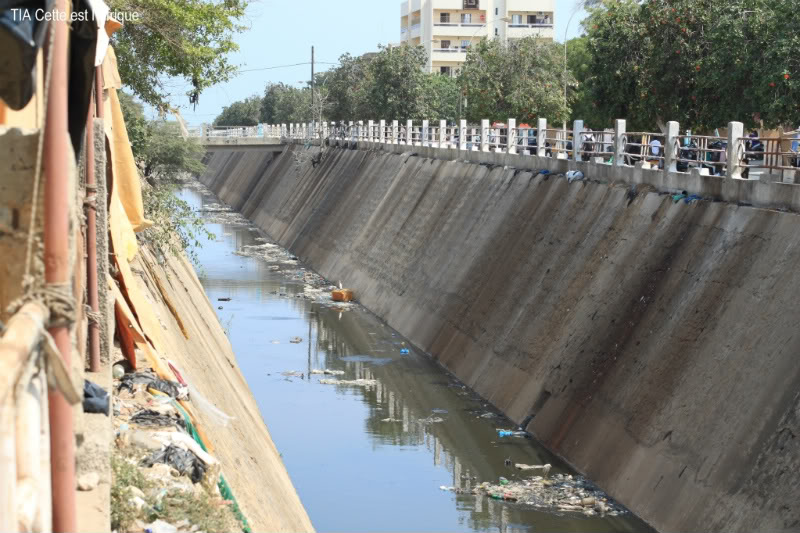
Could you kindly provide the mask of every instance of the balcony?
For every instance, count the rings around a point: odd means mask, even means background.
[[[415,38],[420,36],[421,27],[421,23],[417,22],[417,23],[411,25],[409,29],[409,37],[411,38]]]
[[[551,24],[546,25],[542,24],[524,24],[518,25],[508,24],[506,37],[514,39],[518,39],[528,37],[535,37],[547,39],[553,39],[554,35],[553,25]]]
[[[433,24],[433,34],[441,36],[467,37],[486,35],[486,24],[480,22],[474,23],[443,23],[437,22]]]
[[[431,60],[434,62],[466,62],[467,48],[455,47],[450,47],[448,48],[432,48]]]

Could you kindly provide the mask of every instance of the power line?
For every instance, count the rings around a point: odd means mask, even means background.
[[[270,70],[284,68],[289,68],[299,66],[310,65],[312,62],[302,62],[300,63],[281,65],[249,69],[239,70],[238,73],[243,73],[247,72],[260,71]],[[339,63],[320,61],[316,61],[317,64],[337,65]]]

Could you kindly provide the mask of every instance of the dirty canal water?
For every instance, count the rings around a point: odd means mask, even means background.
[[[648,530],[647,526],[605,496],[525,435],[500,436],[499,430],[518,429],[483,400],[359,305],[331,303],[327,281],[323,281],[237,214],[228,212],[200,184],[192,184],[179,194],[200,212],[217,239],[197,249],[201,280],[232,343],[237,359],[307,512],[318,531],[527,531],[591,532]],[[519,470],[516,465],[553,465],[545,479],[541,470]]]

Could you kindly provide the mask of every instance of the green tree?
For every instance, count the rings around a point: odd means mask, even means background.
[[[612,123],[599,112],[593,99],[589,85],[591,56],[588,37],[584,36],[567,41],[568,58],[567,62],[569,71],[575,79],[574,84],[568,86],[568,98],[570,105],[570,121],[580,119],[593,127],[601,127],[608,126]]]
[[[417,116],[412,117],[416,119],[443,120],[454,121],[458,119],[458,105],[461,94],[461,89],[458,78],[434,74],[426,74],[422,88],[421,101]]]
[[[134,158],[144,180],[142,188],[145,216],[155,224],[139,234],[161,254],[186,252],[195,263],[197,258],[191,247],[201,245],[201,238],[213,238],[213,234],[207,231],[203,222],[193,211],[190,205],[175,195],[175,181],[183,175],[200,173],[205,169],[202,159],[205,154],[204,148],[192,139],[183,139],[178,122],[161,120],[149,121],[144,116],[142,104],[126,93],[120,91],[120,103],[131,143]]]
[[[381,47],[379,52],[372,57],[367,70],[369,74],[370,82],[365,92],[365,114],[376,119],[380,118],[403,120],[419,117],[421,97],[425,82],[426,74],[422,71],[428,60],[424,48],[420,46]]]
[[[309,88],[298,88],[281,83],[275,84],[271,83],[266,86],[264,96],[261,101],[259,115],[261,123],[276,124],[302,123],[311,120],[311,92]]]
[[[789,123],[796,124],[800,119],[800,87],[796,78],[800,73],[800,58],[797,53],[800,40],[796,29],[800,23],[800,14],[793,0],[652,0],[642,3],[632,0],[607,0],[593,10],[584,25],[588,32],[591,57],[589,82],[592,100],[606,119],[627,118],[638,127],[662,126],[667,120],[677,120],[689,128],[709,131],[736,119],[751,127],[761,122],[768,127]]]
[[[236,101],[229,105],[224,107],[222,113],[215,118],[213,122],[213,126],[254,126],[258,124],[260,119],[262,104],[262,98],[256,94],[241,101]]]
[[[248,4],[247,0],[111,0],[107,3],[114,10],[138,14],[138,19],[127,21],[121,29],[114,34],[113,42],[118,60],[118,67],[124,85],[145,102],[156,107],[166,107],[172,98],[166,87],[179,80],[192,85],[189,95],[198,95],[209,86],[229,80],[235,72],[235,67],[229,63],[229,55],[238,49],[233,36],[244,29],[241,20]]]
[[[328,92],[329,106],[329,119],[336,121],[345,121],[362,119],[370,114],[366,104],[367,96],[374,81],[370,67],[371,54],[358,57],[354,57],[349,54],[345,54],[339,57],[339,65],[323,75],[318,85],[326,88]]]
[[[507,43],[494,39],[484,39],[470,47],[460,77],[467,101],[466,115],[469,120],[475,122],[485,118],[495,121],[504,121],[511,117],[529,123],[540,116],[553,121],[566,120],[570,108],[564,100],[563,91],[565,71],[562,45],[543,41],[530,37]],[[570,84],[574,81],[568,72],[565,81]]]

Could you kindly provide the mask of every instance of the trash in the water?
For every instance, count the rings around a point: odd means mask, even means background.
[[[340,370],[322,369],[313,369],[310,374],[323,375],[342,375],[346,372]]]
[[[484,482],[473,487],[472,493],[478,495],[483,494],[492,499],[519,503],[553,511],[570,512],[578,512],[588,516],[600,515],[616,516],[620,514],[625,514],[626,510],[614,502],[609,500],[605,494],[581,477],[566,476],[559,474],[552,479],[545,479],[539,476],[518,481],[511,481],[500,477],[499,484]]]
[[[486,413],[480,415],[479,418],[485,418],[483,419],[493,418],[497,416],[495,413],[490,412],[486,412]]]
[[[513,465],[518,469],[524,471],[542,470],[542,476],[546,478],[551,470],[551,464],[537,465],[518,464]]]
[[[377,386],[377,380],[366,379],[346,380],[322,379],[318,382],[321,384],[344,385],[370,387]]]
[[[141,426],[170,427],[178,427],[184,429],[186,429],[185,419],[176,412],[172,415],[163,413],[151,409],[147,409],[138,412],[131,417],[130,421]]]
[[[298,344],[302,342],[304,340],[300,337],[292,337],[289,342],[294,344]]]
[[[343,289],[339,288],[341,289],[336,289],[331,292],[332,299],[336,302],[349,302],[354,299],[354,295],[352,290],[348,289]]]
[[[232,300],[230,297],[224,297],[222,298],[218,298],[218,301],[224,302],[228,302]]]
[[[423,424],[431,424],[444,422],[444,419],[440,417],[434,416],[433,417],[432,415],[428,417],[423,419],[419,419],[419,422]]]
[[[99,386],[88,380],[84,380],[83,405],[83,411],[87,413],[102,413],[108,416],[109,414],[109,396],[107,392]]]
[[[501,429],[497,429],[497,433],[499,438],[512,437],[517,437],[524,438],[528,437],[528,433],[524,431],[516,431]]]
[[[384,418],[386,419],[382,419],[381,422],[400,422],[403,420],[392,418]]]
[[[282,372],[281,375],[288,377],[297,377],[304,378],[305,376],[303,372],[299,371],[285,371],[287,372]]]
[[[156,452],[142,461],[141,466],[150,467],[157,463],[164,463],[169,465],[176,469],[182,475],[189,475],[193,483],[197,483],[202,480],[206,470],[206,465],[192,452],[181,448],[175,445],[169,445],[164,449]]]
[[[447,414],[449,410],[440,408],[435,408],[431,410],[431,412],[437,414]]]
[[[400,350],[400,354],[408,354],[410,353],[409,349],[405,348],[403,348]]]
[[[500,485],[508,485],[509,483],[508,479],[507,479],[504,477],[500,477],[499,480]]]

